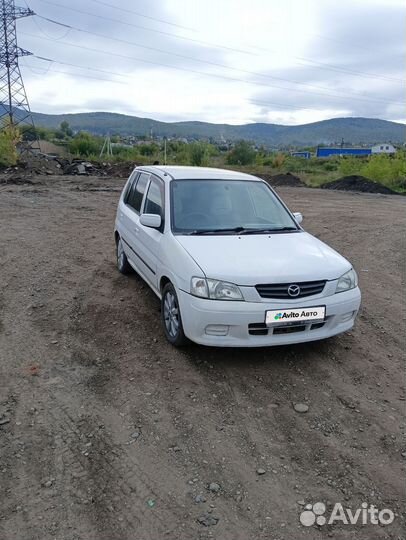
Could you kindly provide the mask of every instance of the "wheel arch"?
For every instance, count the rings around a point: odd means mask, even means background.
[[[172,283],[173,286],[173,283],[169,277],[165,275],[162,275],[159,284],[160,293],[161,291],[161,294],[164,288],[168,283]]]

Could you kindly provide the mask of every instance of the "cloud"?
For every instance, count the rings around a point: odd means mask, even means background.
[[[166,120],[198,120],[241,124],[260,120],[296,124],[337,116],[369,116],[398,120],[404,117],[403,101],[404,89],[398,80],[404,79],[403,57],[405,50],[403,34],[404,5],[394,0],[299,1],[253,0],[249,3],[238,0],[207,0],[186,3],[182,0],[138,0],[136,4],[128,0],[72,0],[62,8],[62,0],[29,0],[30,7],[39,15],[85,30],[81,32],[64,28],[35,17],[18,20],[19,44],[37,55],[59,61],[51,64],[30,56],[21,60],[28,95],[34,111],[55,113],[104,110]],[[115,9],[104,4],[114,5],[122,9]],[[151,18],[141,17],[133,11]],[[138,47],[127,42],[139,43]]]

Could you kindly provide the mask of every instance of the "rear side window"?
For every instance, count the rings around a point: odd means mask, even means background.
[[[149,174],[145,173],[141,173],[137,181],[134,182],[132,187],[128,195],[126,203],[134,209],[138,213],[140,213],[141,206],[146,187],[149,179]]]

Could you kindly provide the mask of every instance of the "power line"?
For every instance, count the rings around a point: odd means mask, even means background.
[[[69,75],[73,75],[76,77],[108,82],[115,84],[125,85],[125,83],[123,82],[105,78],[73,73],[54,69],[51,63],[50,63],[48,68],[39,73],[35,71],[35,69],[23,62],[22,66],[30,70],[35,75],[43,77],[45,75],[52,69],[51,73],[55,73]],[[293,111],[321,111],[320,107],[307,107],[287,105],[282,103],[278,103],[274,102],[257,100],[249,98],[245,101],[249,104],[261,105],[270,109],[275,106],[281,109],[289,109]],[[158,114],[151,112],[146,113],[144,110],[137,110],[138,114]],[[91,68],[69,64],[78,68],[91,70],[94,68]],[[47,60],[54,63],[57,61]]]
[[[85,33],[99,37],[103,37],[103,39],[108,39],[133,46],[176,57],[193,61],[242,73],[247,74],[266,79],[287,82],[291,84],[296,84],[310,88],[312,88],[329,92],[331,88],[305,83],[299,81],[256,72],[244,69],[237,68],[216,62],[201,59],[182,54],[164,50],[156,47],[147,46],[139,43],[118,38],[110,37],[106,35],[93,32],[77,27],[69,25],[70,29]],[[351,93],[346,96],[358,96],[363,97],[362,94],[356,93]],[[386,102],[386,100],[376,99],[379,101]],[[56,24],[56,21],[51,21],[55,24]],[[38,15],[38,17],[43,18],[42,16]]]
[[[59,64],[77,68],[80,69],[98,72],[105,73],[122,77],[126,78],[130,78],[129,76],[120,73],[103,70],[86,66],[81,66],[77,64],[69,63],[64,62],[43,57],[35,55],[31,55],[35,58],[50,63],[50,65],[46,71],[45,74],[49,72],[53,64]],[[248,102],[268,106],[277,106],[283,108],[287,108],[295,110],[320,110],[320,107],[307,108],[309,107],[300,107],[267,101],[266,102],[258,100],[250,99]],[[104,79],[96,78],[99,80],[103,80],[109,82],[119,82],[112,79]],[[52,69],[53,72],[62,73],[69,73],[67,72],[56,71]],[[25,64],[25,67],[27,67],[32,71],[33,71],[30,67]]]
[[[337,99],[346,100],[351,99],[363,102],[370,102],[401,105],[401,103],[394,102],[383,100],[379,98],[368,98],[354,97],[351,95],[344,96],[326,93],[320,93],[282,86],[263,83],[256,81],[250,81],[218,74],[204,72],[189,68],[185,68],[168,64],[153,61],[142,58],[125,55],[105,50],[97,49],[64,41],[62,43],[69,46],[102,54],[118,57],[167,68],[174,69],[179,71],[188,72],[235,82],[240,82],[257,86],[276,88],[293,92],[299,91],[314,95],[318,95],[324,97],[332,97]],[[132,45],[139,46],[138,44],[117,38],[110,38],[97,33],[98,36]],[[95,35],[95,33],[75,27],[71,26],[69,27],[77,31]],[[30,34],[22,33],[40,39],[49,39]],[[230,69],[234,69],[227,66],[221,66]],[[62,23],[57,23],[66,26],[70,26]]]
[[[36,18],[37,17],[33,17],[33,21],[40,32],[49,39],[55,41],[66,38],[71,31],[72,29],[68,27],[63,35],[58,37],[54,37],[52,36],[42,29],[39,23]]]
[[[92,79],[100,81],[109,82],[115,84],[126,85],[126,83],[122,81],[117,81],[113,79],[110,79],[77,73],[73,74],[70,72],[59,70],[54,69],[51,64],[48,69],[41,73],[35,72],[35,68],[33,68],[25,63],[20,64],[25,68],[27,68],[34,74],[42,77],[49,72],[67,75],[73,75],[80,78]],[[52,66],[52,71],[51,69]]]
[[[76,9],[71,7],[58,4],[50,0],[39,0],[41,1],[65,9],[90,16],[95,17],[114,22],[159,33],[180,39],[184,39],[208,46],[230,50],[236,52],[258,56],[258,54],[245,50],[232,48],[184,37],[179,35],[146,28],[132,23]],[[402,79],[386,77],[381,75],[354,70],[339,67],[331,64],[314,61],[305,57],[291,56],[293,58],[314,64],[321,68],[336,71],[341,71],[362,77],[369,78],[375,78],[405,84]],[[132,13],[137,13],[123,8],[118,8],[101,0],[90,0],[92,1],[124,11]],[[258,50],[275,53],[275,50],[261,48]],[[50,22],[56,23],[56,21],[42,17]],[[110,39],[114,39],[99,34],[97,35]],[[272,77],[277,79],[290,81],[287,79]],[[210,62],[194,59],[201,62],[210,63]],[[298,84],[304,84],[297,81],[291,81]],[[186,58],[191,58],[183,55],[177,55]],[[255,74],[257,75],[266,77],[266,75],[260,74]],[[227,67],[220,64],[219,67]],[[167,53],[170,54],[177,54],[175,53]],[[167,52],[161,50],[161,52]]]
[[[59,64],[86,70],[110,74],[126,78],[130,78],[130,76],[119,73],[86,66],[81,66],[77,64],[69,63],[35,55],[31,55],[35,58],[49,63],[50,64],[47,70],[41,73],[41,75],[47,74],[50,70],[53,64]],[[249,98],[248,102],[268,107],[275,106],[285,109],[314,111],[315,110],[320,111],[320,107],[305,107],[289,105],[286,104],[268,101],[263,101]],[[125,83],[111,79],[97,77],[87,76],[80,74],[73,74],[69,72],[60,71],[52,69],[52,72],[65,74],[105,81],[114,83],[125,84]],[[34,71],[29,65],[23,64],[34,73]]]
[[[80,32],[110,40],[153,51],[190,60],[197,62],[227,69],[271,80],[276,80],[286,82],[320,90],[330,92],[329,88],[317,85],[310,84],[295,80],[273,76],[233,67],[223,64],[206,60],[203,60],[185,55],[168,51],[155,47],[148,46],[135,42],[102,34],[56,21],[37,14],[38,17],[52,23]],[[360,96],[353,99],[372,100],[370,101],[386,103],[388,101],[380,98],[367,98],[363,97],[363,94],[355,93],[347,93],[346,98],[354,96]],[[337,97],[336,95],[332,97]]]
[[[31,66],[25,63],[20,64],[25,68],[29,69],[34,75],[43,76],[49,73],[54,73],[70,75],[77,77],[98,80],[118,84],[125,85],[126,83],[112,79],[91,76],[78,73],[74,73],[60,70],[56,70],[52,67],[54,63],[59,63],[64,64],[64,63],[49,59],[45,60],[50,63],[47,69],[40,72]],[[248,104],[256,104],[268,107],[272,107],[276,106],[282,109],[289,109],[297,111],[305,110],[310,111],[320,111],[320,107],[305,107],[288,105],[280,103],[256,100],[250,98],[246,100]],[[94,68],[86,67],[73,64],[67,64],[67,65],[81,69],[92,70],[99,71]],[[140,110],[139,113],[145,114],[145,111]],[[33,55],[36,58],[41,59],[43,58]],[[125,75],[121,75],[122,77],[126,77]]]
[[[405,80],[400,79],[366,72],[362,72],[330,64],[320,62],[316,62],[312,60],[302,57],[293,57],[305,62],[313,64],[320,67],[320,68],[327,69],[331,71],[342,72],[355,75],[361,77],[365,78],[386,80],[386,81],[399,83],[403,85],[405,84]],[[303,63],[299,62],[298,63],[303,65]]]
[[[288,56],[293,59],[300,61],[294,62],[300,65],[304,65],[303,62],[306,62],[315,65],[321,69],[331,71],[335,71],[347,73],[361,77],[386,80],[392,82],[396,82],[404,85],[406,80],[393,77],[389,77],[381,75],[375,73],[365,72],[348,68],[343,67],[328,63],[322,62],[317,62],[313,60],[305,57],[290,55]],[[280,52],[276,49],[262,48],[257,49],[268,53],[274,53],[278,54]]]
[[[165,24],[176,27],[182,29],[189,30],[193,30],[192,28],[183,26],[166,20],[146,15],[133,10],[128,9],[113,5],[108,3],[101,0],[90,0],[98,4],[118,10],[122,12],[134,14],[140,17],[157,22]]]
[[[305,107],[289,105],[278,103],[267,101],[263,101],[249,98],[249,103],[251,103],[267,107],[276,106],[283,108],[286,108],[297,111],[297,110],[318,111],[322,110],[321,109],[320,107]]]
[[[150,32],[156,33],[178,39],[199,44],[208,47],[215,48],[255,56],[259,56],[250,51],[239,49],[195,39],[182,36],[161,30],[153,29],[137,24],[108,17],[66,6],[56,3],[50,0],[38,0],[44,3],[78,13],[85,15],[90,16],[131,27],[141,29]],[[49,19],[41,17],[52,22],[56,22]]]
[[[84,66],[52,59],[40,56],[34,54],[33,57],[37,59],[51,63],[54,63],[68,66],[97,72],[104,73],[121,77],[129,78],[129,76],[121,73],[113,72],[109,70],[106,70]],[[114,81],[113,79],[110,80]]]

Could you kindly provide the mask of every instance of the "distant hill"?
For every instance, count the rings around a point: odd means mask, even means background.
[[[287,146],[312,146],[320,144],[328,144],[340,142],[343,138],[348,144],[370,144],[382,142],[404,143],[406,136],[406,126],[402,124],[384,120],[358,117],[351,118],[336,118],[308,124],[293,126],[285,126],[276,124],[256,123],[241,125],[217,124],[195,121],[167,123],[151,119],[104,112],[51,115],[33,112],[36,124],[43,127],[56,128],[64,119],[68,122],[73,130],[86,130],[95,134],[146,135],[152,131],[155,136],[182,137],[199,139],[203,138],[219,140],[223,138],[229,140],[248,139],[263,144],[276,147]]]

